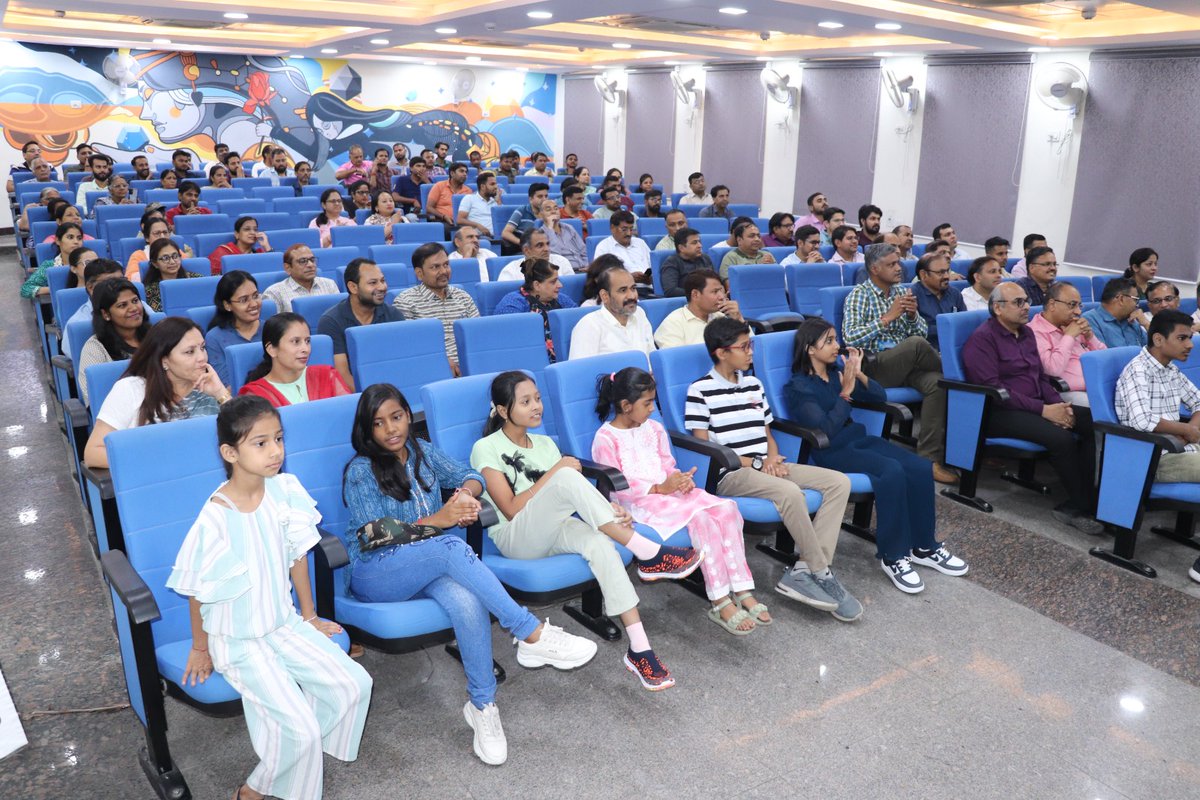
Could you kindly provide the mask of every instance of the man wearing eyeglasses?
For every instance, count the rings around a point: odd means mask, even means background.
[[[294,244],[285,251],[283,257],[285,271],[288,277],[270,286],[262,293],[263,299],[269,299],[274,302],[279,312],[290,312],[292,301],[299,297],[340,294],[338,286],[332,279],[318,276],[316,260],[312,251],[306,244]]]
[[[1087,311],[1083,316],[1096,336],[1108,347],[1134,346],[1143,347],[1147,342],[1146,328],[1148,321],[1138,304],[1137,287],[1131,279],[1115,278],[1106,284],[1100,298],[1100,306]]]
[[[977,328],[964,345],[960,356],[968,382],[1006,389],[1008,398],[994,401],[989,412],[986,434],[992,437],[1009,437],[1037,443],[1047,449],[1050,463],[1067,493],[1067,500],[1051,511],[1056,520],[1092,535],[1102,534],[1105,528],[1092,515],[1094,508],[1093,484],[1095,448],[1089,409],[1074,407],[1060,395],[1043,367],[1034,333],[1029,328],[1030,299],[1018,282],[1005,282],[996,287],[989,299],[990,319]]]
[[[1029,322],[1029,327],[1035,334],[1038,352],[1043,368],[1048,375],[1062,379],[1069,386],[1069,391],[1060,393],[1065,401],[1075,406],[1089,406],[1080,360],[1082,353],[1106,349],[1105,344],[1094,335],[1088,322],[1082,317],[1080,292],[1070,284],[1058,281],[1049,287],[1043,311]]]
[[[1035,247],[1026,256],[1028,275],[1015,281],[1025,290],[1031,306],[1041,306],[1045,304],[1046,291],[1055,280],[1057,275],[1058,263],[1054,251],[1047,247]]]
[[[965,303],[959,290],[950,286],[950,265],[945,256],[936,253],[922,256],[917,265],[917,280],[912,286],[913,293],[917,300],[918,313],[926,321],[928,329],[927,338],[934,347],[938,349],[938,338],[936,317],[940,314],[966,311]]]
[[[632,213],[623,210],[615,212],[609,219],[611,235],[598,244],[593,259],[608,254],[616,255],[633,275],[636,281],[642,283],[648,283],[651,265],[651,253],[645,241],[635,236],[636,219]]]
[[[1146,289],[1145,296],[1151,318],[1162,311],[1179,309],[1180,296],[1179,289],[1169,281],[1164,280],[1149,283]]]

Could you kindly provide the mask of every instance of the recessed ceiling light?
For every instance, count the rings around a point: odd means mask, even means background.
[[[468,63],[480,63],[482,60],[482,58],[478,56],[467,56],[464,60]]]
[[[156,38],[151,41],[155,44],[160,45],[169,45],[172,43],[170,39],[162,38]]]
[[[874,57],[884,58],[893,56],[893,53],[889,51],[877,51],[873,53]]]
[[[323,54],[327,54],[330,55],[339,53],[336,48],[323,48],[319,51]]]
[[[435,33],[443,35],[452,35],[457,33],[457,29],[452,27],[439,27],[435,29]]]
[[[617,42],[612,43],[612,47],[618,49],[629,49],[633,46],[629,43]]]
[[[738,7],[719,7],[719,13],[736,16],[739,16],[748,13],[746,9]]]
[[[903,26],[899,23],[885,22],[877,23],[874,27],[879,30],[892,31],[900,30]]]
[[[527,13],[528,18],[543,20],[553,18],[553,14],[548,11],[531,11]]]
[[[370,39],[370,44],[383,46],[391,44],[388,39],[380,38]]]
[[[1034,53],[1043,52],[1047,52],[1050,48],[1042,46],[1033,46],[1028,48],[1028,52]]]
[[[224,18],[232,20],[244,20],[248,19],[248,15],[244,13],[238,12],[228,12],[223,14]]]
[[[591,69],[598,70],[602,70],[606,69],[606,65],[600,64],[596,64],[598,65],[592,65]]]
[[[839,29],[844,27],[843,23],[832,21],[823,21],[818,23],[818,28],[829,29]]]
[[[756,61],[766,62],[771,60],[771,57],[765,56],[760,56],[756,57]]]

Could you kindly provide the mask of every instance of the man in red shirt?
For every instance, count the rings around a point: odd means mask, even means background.
[[[165,215],[167,224],[173,231],[175,217],[181,214],[191,215],[200,214],[212,214],[211,210],[198,205],[200,190],[198,185],[191,181],[183,181],[178,187],[179,205],[167,210]]]

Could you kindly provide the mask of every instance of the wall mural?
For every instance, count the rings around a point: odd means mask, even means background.
[[[0,42],[0,124],[6,144],[15,151],[8,163],[20,162],[20,145],[33,139],[53,166],[74,162],[73,146],[86,141],[122,162],[144,152],[153,163],[168,162],[174,149],[189,149],[201,163],[213,160],[215,143],[223,142],[248,159],[256,159],[263,144],[274,143],[286,147],[293,161],[305,160],[328,173],[345,161],[350,145],[361,144],[369,157],[373,146],[404,142],[413,154],[440,141],[450,142],[451,154],[464,160],[475,149],[488,160],[511,148],[523,154],[551,150],[556,76],[531,72],[506,80],[478,76],[476,72],[395,67],[396,102],[385,108],[362,103],[363,76],[345,60],[232,55],[130,49],[70,48]],[[405,73],[424,76],[420,83],[404,79]]]

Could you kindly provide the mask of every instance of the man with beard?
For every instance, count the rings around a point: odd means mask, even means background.
[[[859,228],[858,239],[860,247],[882,242],[882,235],[880,231],[882,215],[881,208],[872,204],[864,204],[858,211]]]
[[[386,304],[387,282],[382,272],[375,262],[365,258],[357,258],[350,261],[346,268],[345,283],[349,297],[328,310],[321,316],[317,328],[319,334],[330,336],[333,344],[335,366],[347,387],[354,391],[355,387],[347,356],[346,330],[351,327],[404,320],[404,315],[400,310]]]
[[[653,330],[644,311],[638,306],[638,293],[633,277],[627,270],[614,267],[603,272],[597,277],[599,310],[584,316],[576,325],[572,333],[569,360],[609,353],[637,350],[647,354],[656,349],[653,338]]]

